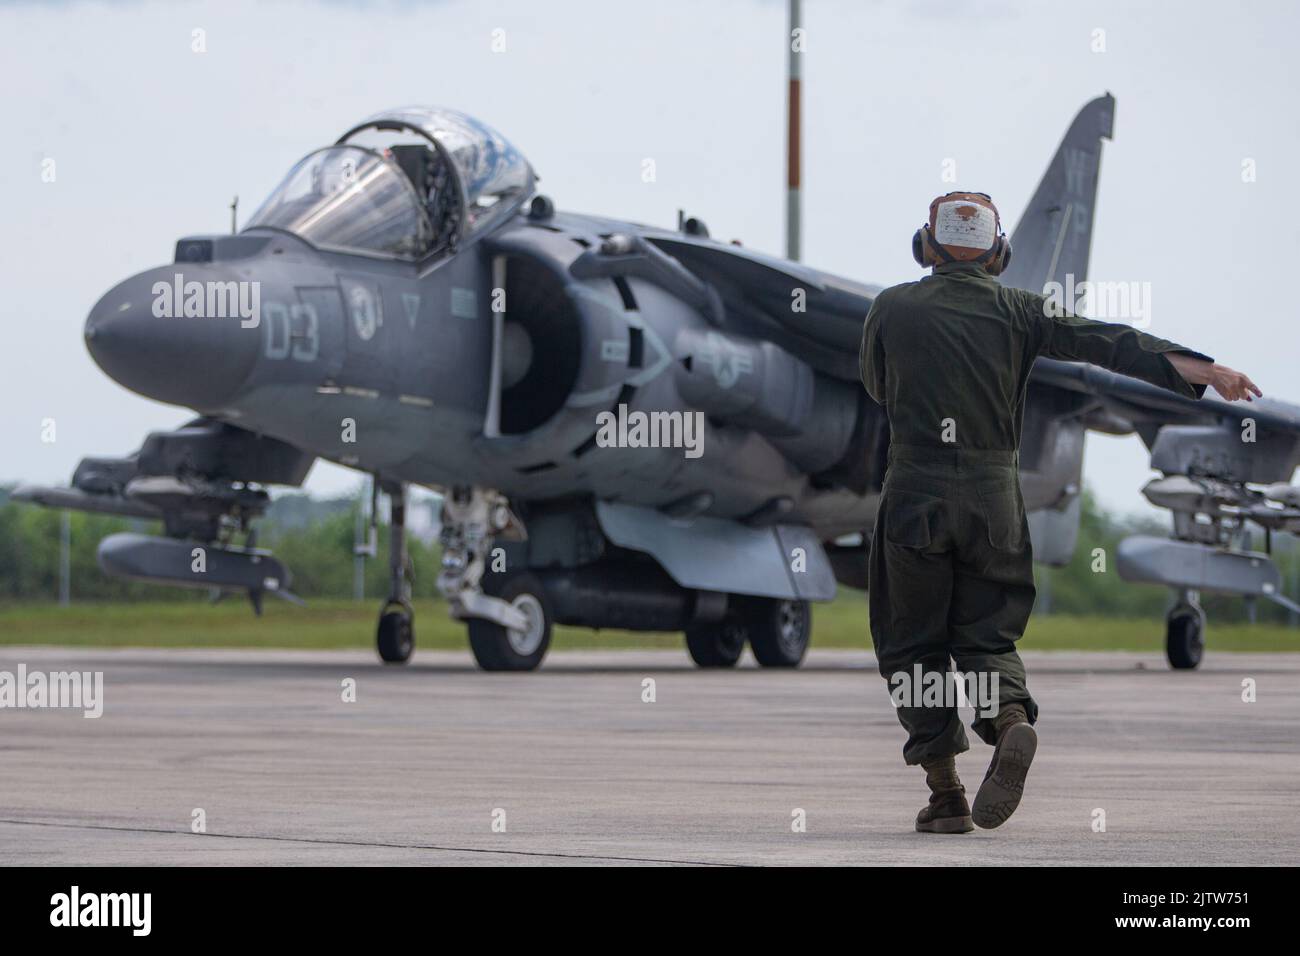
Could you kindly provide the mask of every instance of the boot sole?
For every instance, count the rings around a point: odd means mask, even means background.
[[[1009,728],[999,746],[992,771],[979,788],[972,807],[972,818],[975,824],[984,829],[998,828],[1015,812],[1022,798],[1026,777],[1036,752],[1037,736],[1032,726],[1022,722]]]
[[[923,833],[948,834],[966,833],[973,831],[974,827],[971,816],[967,816],[944,818],[938,819],[925,824],[916,823],[916,831]]]

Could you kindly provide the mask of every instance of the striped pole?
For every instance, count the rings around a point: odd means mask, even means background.
[[[801,0],[789,0],[789,29],[787,37],[788,73],[787,118],[787,193],[786,216],[786,258],[797,262],[801,255],[801,195],[800,191],[801,159],[800,133],[801,129],[801,58],[803,54],[795,50],[795,30],[802,28]]]
[[[70,607],[71,575],[70,540],[71,532],[71,512],[65,509],[61,513],[60,539],[59,582],[59,595],[58,602],[60,607]]]

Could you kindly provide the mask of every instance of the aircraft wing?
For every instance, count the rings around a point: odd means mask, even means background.
[[[1049,417],[1052,409],[1072,408],[1075,416],[1061,416],[1052,424],[1058,434],[1092,428],[1115,434],[1137,433],[1149,450],[1151,467],[1160,473],[1141,489],[1150,504],[1171,512],[1171,532],[1168,539],[1138,534],[1120,542],[1115,565],[1123,580],[1169,587],[1176,599],[1167,619],[1166,653],[1174,668],[1195,668],[1202,657],[1206,619],[1198,598],[1204,592],[1267,600],[1299,613],[1300,605],[1284,594],[1280,571],[1271,557],[1275,534],[1300,534],[1300,488],[1290,483],[1300,462],[1300,407],[1269,399],[1230,403],[1211,397],[1194,400],[1094,366],[1039,359],[1031,377],[1031,398],[1039,398],[1026,414],[1026,428]],[[1047,507],[1030,517],[1037,555],[1040,543],[1050,564],[1069,561],[1077,528],[1064,528],[1066,508]],[[1052,460],[1051,449],[1038,447],[1039,462]],[[1068,535],[1068,548],[1055,547],[1064,533]],[[1062,495],[1064,505],[1073,505],[1077,506],[1071,495]],[[1030,476],[1022,471],[1022,488]]]
[[[1041,358],[1036,361],[1031,377],[1031,381],[1079,393],[1094,395],[1116,414],[1129,416],[1134,423],[1201,422],[1228,419],[1237,422],[1250,419],[1263,428],[1300,435],[1300,407],[1268,399],[1260,399],[1250,402],[1227,402],[1208,395],[1198,400],[1186,398],[1145,382],[1087,364]]]

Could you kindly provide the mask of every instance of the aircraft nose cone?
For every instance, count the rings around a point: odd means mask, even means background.
[[[239,282],[212,269],[177,265],[151,270],[124,281],[106,293],[92,309],[83,332],[87,348],[99,367],[119,384],[151,399],[206,411],[218,409],[237,394],[256,361],[260,348],[260,316],[250,307],[260,305],[259,297]]]

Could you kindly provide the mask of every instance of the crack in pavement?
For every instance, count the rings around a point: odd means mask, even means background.
[[[386,842],[229,833],[190,834],[201,837],[319,845],[419,850],[546,858],[711,867],[735,867],[741,864],[705,861],[610,855],[497,849],[426,844],[407,844]],[[121,832],[186,836],[186,832],[160,828],[6,819],[0,818],[0,825],[32,826],[65,829],[82,829]]]

